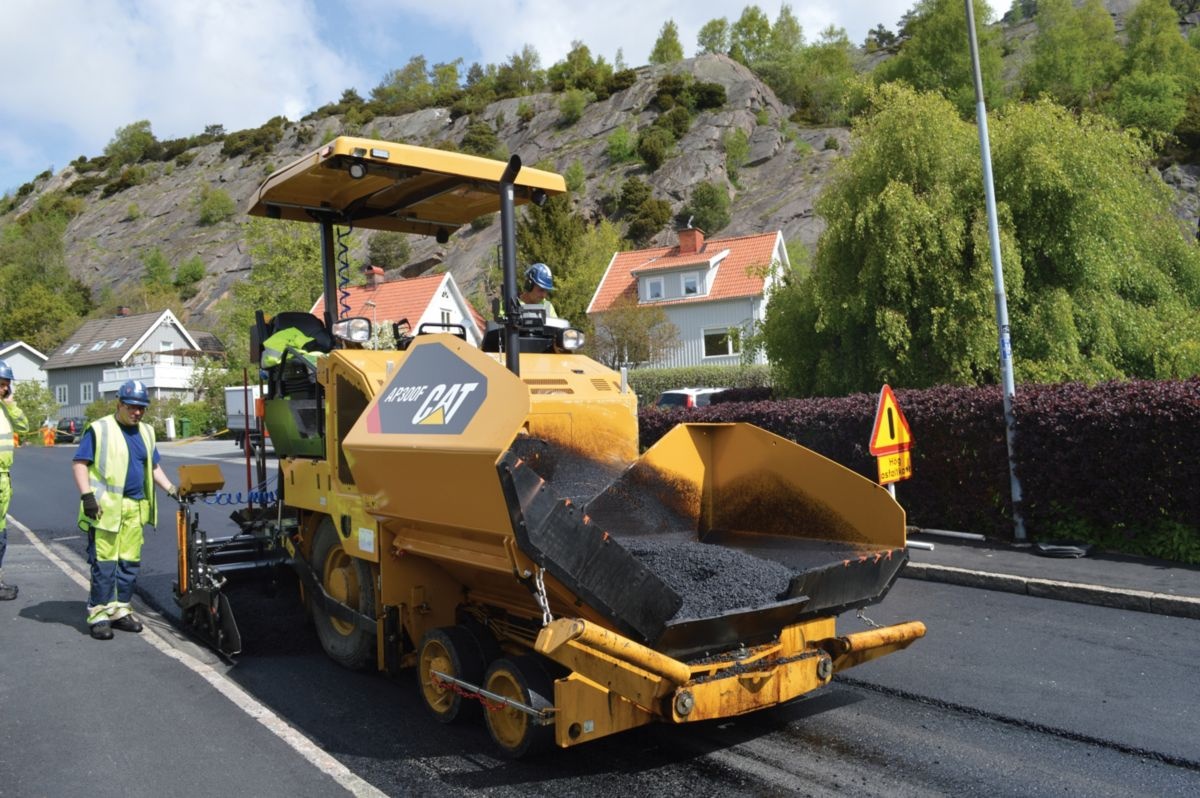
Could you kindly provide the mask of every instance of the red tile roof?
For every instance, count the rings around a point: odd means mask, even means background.
[[[623,297],[637,298],[638,274],[680,269],[704,263],[726,250],[730,251],[718,264],[714,281],[706,295],[693,297],[670,299],[650,304],[674,305],[763,295],[767,269],[775,257],[776,249],[782,247],[781,232],[777,232],[730,238],[705,240],[700,252],[680,253],[678,245],[616,253],[587,308],[588,314],[601,313],[610,309],[617,300]]]
[[[393,322],[408,319],[415,333],[420,320],[446,280],[451,279],[448,272],[386,282],[376,286],[355,286],[347,288],[348,296],[338,295],[338,303],[348,305],[349,311],[339,312],[339,316],[360,316]],[[481,332],[485,325],[483,317],[467,302],[469,311]],[[324,296],[321,296],[310,311],[320,318],[324,312]],[[374,308],[365,304],[369,301],[375,301]]]

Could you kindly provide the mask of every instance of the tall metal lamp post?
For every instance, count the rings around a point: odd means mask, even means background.
[[[977,124],[980,142],[994,288],[997,323],[999,330],[999,349],[1011,495],[1014,517],[1014,540],[1023,545],[1027,540],[1021,507],[1022,491],[1015,467],[1015,422],[1012,407],[1015,394],[1010,333],[1003,277],[987,123],[987,117],[976,33],[973,0],[965,0],[967,25],[976,99]]]

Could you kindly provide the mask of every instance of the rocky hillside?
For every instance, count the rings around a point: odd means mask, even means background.
[[[402,116],[374,118],[361,135],[428,145],[446,141],[460,143],[469,123],[481,118],[495,126],[500,141],[527,164],[549,163],[562,172],[578,160],[586,174],[586,187],[578,201],[585,217],[598,218],[600,199],[619,190],[622,181],[634,173],[654,186],[654,193],[678,210],[689,198],[691,186],[704,180],[729,185],[733,196],[731,225],[718,233],[732,235],[779,229],[787,239],[814,245],[822,227],[812,207],[850,135],[846,129],[798,129],[786,121],[790,111],[747,69],[726,57],[709,55],[671,65],[640,68],[636,84],[586,108],[580,120],[568,127],[560,126],[559,95],[545,94],[496,102],[476,118],[451,119],[447,110],[431,109]],[[284,136],[268,156],[224,158],[220,141],[190,150],[190,163],[150,163],[148,180],[105,198],[99,187],[86,194],[86,210],[71,222],[66,235],[72,272],[93,288],[124,285],[142,278],[142,256],[157,246],[174,265],[198,254],[206,265],[207,275],[182,311],[197,328],[212,327],[215,307],[251,266],[240,232],[250,198],[266,174],[343,131],[339,116],[286,125]],[[668,72],[686,72],[699,81],[718,83],[726,89],[727,103],[720,109],[700,113],[669,159],[653,174],[636,162],[613,166],[606,154],[606,137],[620,125],[641,130],[660,113],[650,106],[660,78]],[[474,289],[498,242],[498,225],[476,230],[464,228],[445,245],[413,237],[412,262],[443,263],[469,294]],[[204,185],[221,188],[238,204],[239,212],[224,222],[202,226],[197,200]],[[750,158],[740,170],[737,190],[728,182],[722,138],[731,129],[743,129],[750,141]],[[46,192],[66,188],[84,177],[72,166],[40,182],[15,213],[20,213]],[[366,238],[359,236],[354,262],[363,262]],[[522,104],[532,107],[535,115],[522,122],[517,111]],[[654,241],[674,240],[666,229]]]

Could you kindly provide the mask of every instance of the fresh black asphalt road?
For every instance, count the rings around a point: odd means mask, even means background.
[[[250,585],[232,591],[247,650],[233,665],[208,655],[206,662],[386,795],[556,795],[585,792],[596,796],[657,795],[1065,795],[1200,795],[1200,684],[1194,673],[1200,622],[902,579],[884,602],[866,613],[881,624],[921,618],[930,632],[908,650],[846,672],[835,684],[792,706],[732,720],[683,728],[648,727],[530,762],[509,763],[496,758],[482,726],[442,726],[427,717],[410,677],[393,682],[378,675],[345,671],[325,659],[289,588],[272,595]],[[80,563],[82,546],[73,524],[78,501],[69,470],[70,447],[19,450],[12,515]],[[187,796],[186,774],[175,774],[171,750],[178,746],[202,746],[213,766],[231,775],[267,772],[287,754],[255,740],[261,729],[232,721],[225,740],[193,740],[184,729],[162,729],[139,718],[130,728],[146,757],[157,757]],[[177,617],[170,590],[175,564],[174,527],[168,499],[158,533],[148,533],[141,586],[150,603]],[[197,677],[180,669],[177,695],[153,695],[155,702],[185,701],[208,720],[213,713],[241,713]],[[227,454],[203,450],[221,464],[231,490],[245,490],[245,469],[231,443]],[[163,655],[148,647],[124,651],[113,667],[163,669]],[[227,507],[203,507],[204,527],[218,534],[232,530]],[[46,717],[71,716],[70,690],[45,695]],[[0,649],[0,672],[9,677],[16,653]],[[165,447],[165,466],[172,478],[183,459]],[[863,628],[849,613],[839,620],[843,632]],[[163,794],[125,788],[90,795]],[[15,755],[21,740],[9,739],[0,762]],[[62,768],[71,761],[70,736],[64,737]],[[88,718],[63,724],[90,732]],[[326,776],[314,771],[313,784],[329,786]]]

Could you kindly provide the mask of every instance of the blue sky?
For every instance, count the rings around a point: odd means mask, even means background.
[[[675,21],[686,56],[694,55],[697,32],[705,22],[722,16],[733,23],[749,3],[710,0],[625,0],[557,2],[553,0],[425,0],[4,0],[0,42],[0,193],[9,193],[47,168],[59,172],[79,155],[99,156],[118,128],[146,118],[159,140],[199,134],[207,124],[222,124],[227,131],[256,127],[277,114],[295,120],[353,87],[365,98],[389,70],[402,67],[415,55],[424,55],[430,65],[462,57],[465,63],[502,63],[526,44],[534,46],[545,68],[562,59],[576,39],[612,63],[620,49],[628,66],[644,65],[664,22]],[[852,41],[861,44],[868,30],[881,22],[891,30],[916,0],[799,0],[789,3],[810,41],[828,24],[845,28]],[[774,21],[781,5],[777,1],[756,3]]]

